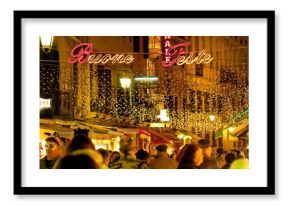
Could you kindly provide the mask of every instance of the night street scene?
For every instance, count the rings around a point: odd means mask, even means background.
[[[39,84],[40,104],[39,169],[249,169],[249,64],[249,36],[39,36],[39,49],[40,61],[39,68],[40,80]]]

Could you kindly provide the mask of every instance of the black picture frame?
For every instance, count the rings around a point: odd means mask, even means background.
[[[14,195],[31,195],[40,194],[45,195],[49,194],[60,195],[89,195],[118,195],[122,194],[133,195],[223,195],[271,195],[275,194],[275,11],[185,11],[14,11]],[[133,18],[137,19],[156,18],[168,18],[221,19],[231,18],[232,19],[265,19],[267,22],[267,155],[267,186],[263,187],[24,187],[22,183],[22,142],[22,102],[23,96],[22,91],[22,74],[25,72],[22,67],[22,19],[47,19],[49,18],[55,19],[60,18]]]

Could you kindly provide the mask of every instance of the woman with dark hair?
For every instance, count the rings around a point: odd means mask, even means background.
[[[203,152],[201,148],[197,145],[193,144],[186,144],[179,152],[177,155],[176,159],[179,163],[178,169],[199,169],[199,165],[203,162]]]
[[[68,154],[76,150],[83,149],[90,149],[95,150],[95,147],[88,135],[89,130],[85,129],[81,129],[79,128],[75,130],[74,136],[73,138],[68,145],[66,149],[66,154]]]
[[[72,152],[61,159],[58,165],[58,169],[101,169],[102,167],[102,163],[101,165],[102,159],[102,155],[97,152],[91,149],[81,149]]]

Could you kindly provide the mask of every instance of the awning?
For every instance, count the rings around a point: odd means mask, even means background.
[[[249,126],[249,120],[247,119],[245,119],[231,126],[235,127],[234,128],[234,129],[230,134],[233,136],[238,136],[248,130]]]
[[[64,127],[60,125],[46,124],[40,123],[40,139],[44,139],[48,136],[44,134],[47,132],[53,134],[55,132],[56,132],[62,137],[68,138],[70,139],[72,138],[74,134],[74,130],[70,128]]]
[[[180,141],[174,133],[167,130],[166,131],[164,130],[146,129],[146,131],[150,133],[151,139],[154,144],[172,144]]]

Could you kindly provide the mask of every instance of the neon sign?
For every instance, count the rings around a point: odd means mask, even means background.
[[[100,64],[98,63],[105,64],[109,62],[110,60],[112,64],[118,63],[121,64],[123,63],[126,64],[130,64],[134,59],[133,55],[115,54],[116,55],[106,54],[91,54],[93,50],[93,44],[87,43],[81,43],[73,48],[71,51],[71,55],[68,59],[69,63],[73,64],[77,62],[81,64],[85,63],[92,64]]]
[[[165,53],[164,62],[163,60],[162,64],[164,67],[163,62],[169,63],[171,60],[171,54],[169,52],[171,46],[170,44],[170,40],[168,40],[172,37],[168,36],[166,36],[164,37],[165,41],[164,47]]]
[[[211,62],[213,59],[210,54],[208,54],[203,50],[199,52],[197,56],[194,56],[194,53],[191,52],[188,56],[185,56],[185,47],[190,45],[192,43],[188,42],[182,43],[175,45],[171,46],[169,41],[170,37],[171,36],[166,36],[165,38],[165,42],[164,46],[165,50],[165,56],[163,62],[162,60],[162,64],[165,68],[166,67],[172,66],[174,64],[181,65],[186,64],[190,64],[194,63],[199,64],[203,63],[207,64]]]

